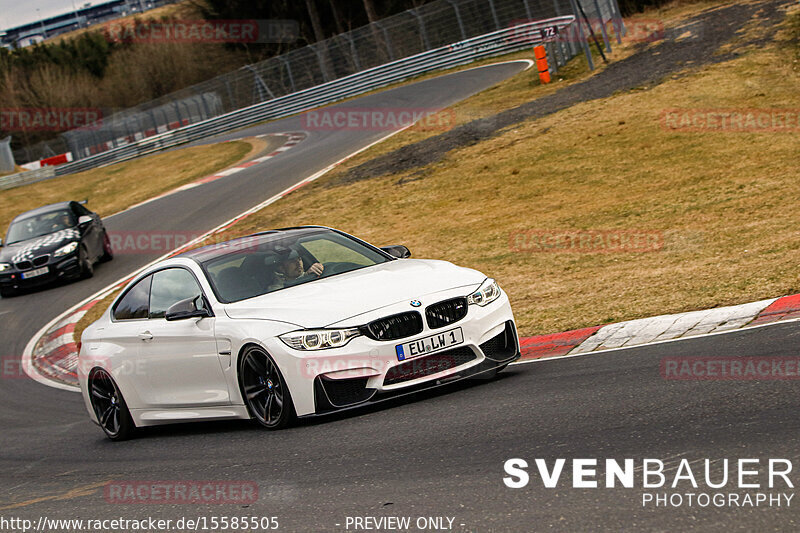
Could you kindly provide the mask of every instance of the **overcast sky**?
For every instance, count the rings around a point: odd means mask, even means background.
[[[65,13],[71,11],[73,4],[71,0],[0,0],[0,29],[5,29],[36,21],[40,18],[45,18]],[[78,9],[89,0],[75,0],[74,4]],[[95,5],[104,3],[109,0],[96,0],[91,3]]]

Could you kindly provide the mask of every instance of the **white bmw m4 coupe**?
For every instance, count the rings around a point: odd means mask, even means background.
[[[101,318],[83,332],[78,368],[79,383],[90,416],[113,441],[129,438],[137,427],[180,422],[254,418],[268,429],[282,429],[297,417],[309,417],[355,407],[469,377],[490,377],[519,357],[519,344],[509,299],[494,280],[477,271],[444,261],[411,259],[404,245],[378,248],[345,233],[329,228],[312,226],[269,231],[188,252],[150,266],[128,284]]]

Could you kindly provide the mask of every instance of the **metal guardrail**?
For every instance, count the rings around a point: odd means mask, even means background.
[[[71,152],[75,161],[185,125],[249,107],[278,97],[282,97],[397,60],[524,23],[566,15],[579,15],[574,0],[429,0],[418,7],[301,47],[292,47],[288,52],[250,64],[126,109],[115,110],[89,127],[74,129],[60,134],[57,140],[64,148],[47,154]],[[199,114],[189,102],[199,94],[215,94],[220,109],[204,107]],[[617,0],[581,0],[606,5],[613,9]],[[578,50],[577,41],[567,43],[573,54]]]
[[[522,24],[458,42],[378,66],[303,90],[138,141],[83,159],[56,167],[55,175],[64,175],[127,160],[182,144],[269,120],[282,118],[351,97],[432,71],[459,66],[483,58],[526,49],[543,42],[539,30],[556,25],[560,31],[576,23],[573,15],[566,15]],[[550,60],[553,65],[562,62]]]
[[[23,185],[25,185],[52,178],[56,176],[56,167],[48,166],[36,170],[21,172],[0,177],[0,190],[11,189]]]
[[[420,6],[304,46],[291,46],[289,51],[236,69],[125,109],[105,110],[102,120],[85,127],[66,131],[51,139],[32,145],[27,144],[13,151],[17,161],[35,161],[58,154],[70,153],[76,161],[187,125],[283,97],[385,64],[524,23],[568,15],[583,16],[583,24],[573,25],[574,30],[591,23],[597,36],[602,38],[607,52],[611,52],[607,25],[613,25],[617,43],[624,32],[617,0],[429,0]],[[591,55],[584,41],[591,35],[587,27],[572,37],[548,43],[548,52],[555,61],[550,64],[557,68],[583,50],[591,67]]]

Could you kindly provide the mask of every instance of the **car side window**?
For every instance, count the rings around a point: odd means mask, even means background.
[[[350,263],[363,266],[373,265],[375,261],[348,247],[344,243],[338,242],[326,238],[305,241],[301,245],[319,262],[323,264],[341,262]]]
[[[149,318],[163,318],[170,307],[177,302],[190,298],[194,298],[202,295],[202,291],[194,276],[184,268],[170,268],[153,273],[153,280],[150,295]]]
[[[147,276],[131,288],[116,305],[113,310],[113,315],[115,320],[121,320],[144,319],[148,318],[148,314],[151,284],[153,276]]]

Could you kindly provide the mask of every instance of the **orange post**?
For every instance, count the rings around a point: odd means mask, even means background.
[[[549,83],[551,80],[545,46],[541,45],[534,46],[534,54],[541,83]]]

